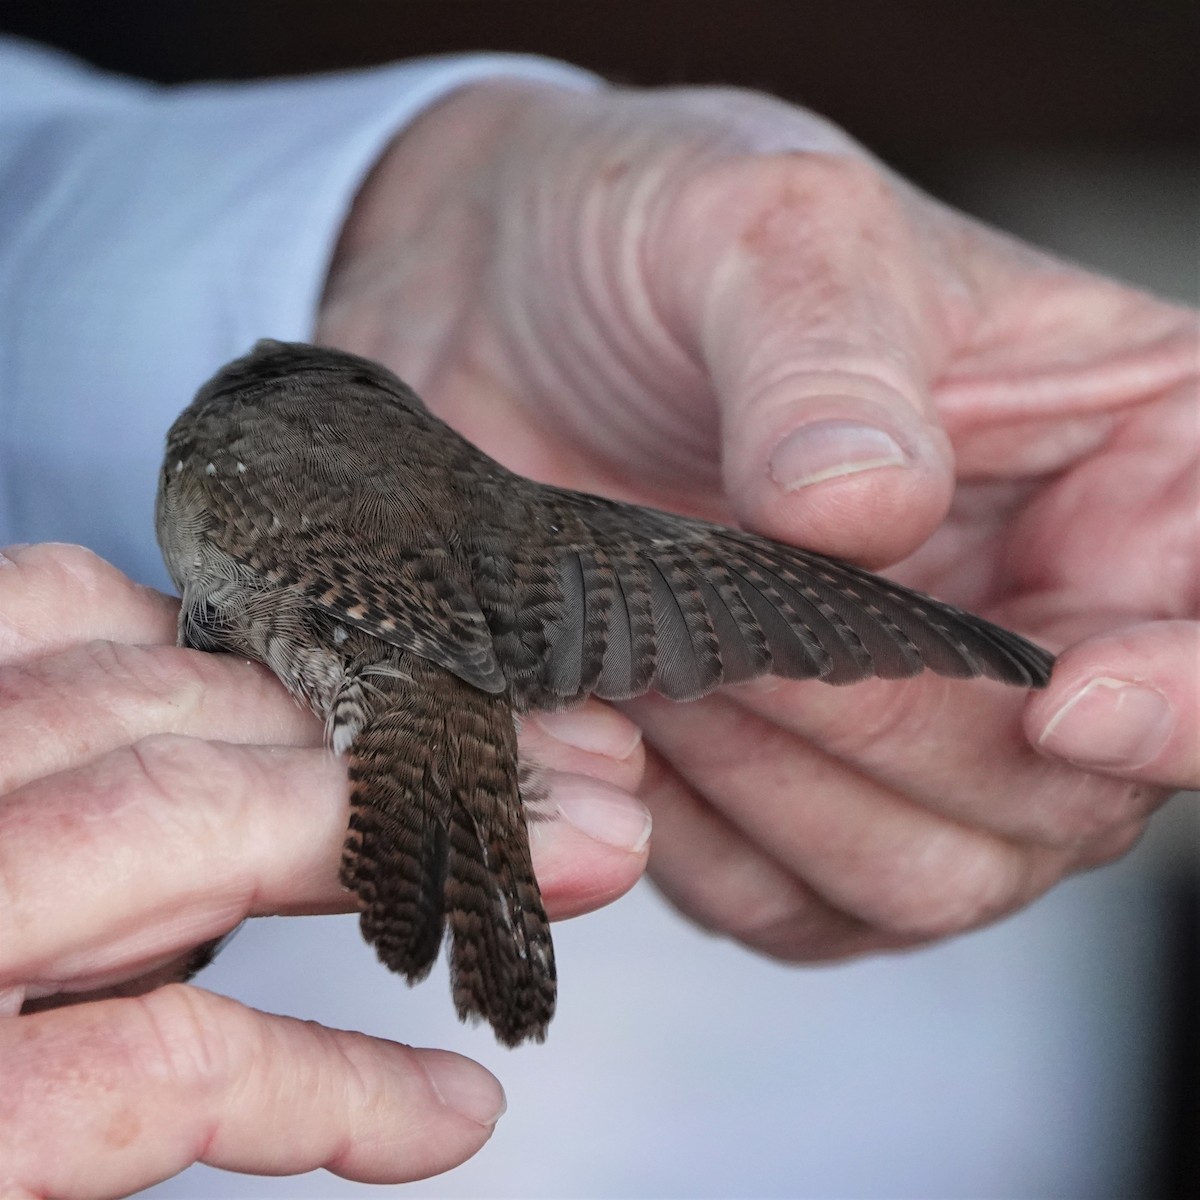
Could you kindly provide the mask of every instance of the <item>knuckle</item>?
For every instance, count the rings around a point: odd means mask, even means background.
[[[712,932],[750,944],[756,944],[782,925],[792,921],[806,921],[815,899],[804,886],[780,868],[739,845],[731,845],[711,856],[702,873],[703,887],[690,886],[676,894],[677,903],[698,924]]]
[[[143,642],[174,642],[177,605],[170,598],[131,581],[116,568],[85,547],[66,544],[44,543],[12,548],[0,576],[0,658],[9,661],[44,656],[103,633],[111,633],[120,640]]]
[[[225,749],[204,740],[171,733],[157,733],[137,740],[119,752],[129,773],[134,776],[142,791],[148,790],[172,802],[192,797],[198,786],[203,786],[206,792],[226,793],[232,788],[236,771]]]
[[[794,884],[785,888],[775,887],[769,890],[743,886],[740,895],[734,894],[735,906],[727,913],[713,915],[713,927],[724,934],[746,944],[762,947],[780,944],[784,941],[806,944],[808,940],[806,934],[823,915],[825,906],[803,887]]]
[[[898,684],[893,680],[867,680],[850,688],[838,691],[826,700],[831,712],[840,719],[824,721],[821,732],[822,747],[832,754],[852,760],[862,760],[877,752],[878,747],[911,747],[937,744],[939,731],[944,728],[947,713],[955,702],[952,681],[928,671]],[[852,707],[853,719],[841,719]]]
[[[807,245],[816,245],[836,231],[838,241],[864,237],[873,248],[883,231],[896,225],[903,209],[887,176],[869,159],[859,154],[804,150],[795,150],[768,154],[744,154],[725,159],[697,171],[686,183],[684,194],[705,207],[715,204],[721,209],[744,215],[743,247],[752,253],[760,245],[766,254],[800,239]]]
[[[959,830],[950,836],[928,841],[920,854],[907,859],[899,856],[874,875],[874,896],[867,919],[887,934],[923,943],[940,939],[983,925],[1008,911],[1023,893],[1027,874],[1021,853],[1009,844],[982,836],[963,837]]]
[[[1033,825],[1026,833],[1030,839],[1055,848],[1069,849],[1083,845],[1103,842],[1109,835],[1124,829],[1147,814],[1155,799],[1165,793],[1150,787],[1115,778],[1093,775],[1064,768],[1057,786],[1047,790],[1046,798],[1036,811]]]
[[[1075,860],[1077,869],[1088,869],[1107,865],[1125,856],[1138,844],[1145,832],[1148,823],[1138,820],[1124,827],[1109,830],[1103,835],[1079,848]]]
[[[166,1083],[184,1094],[220,1088],[232,1080],[235,1065],[245,1057],[238,1054],[237,1043],[245,1034],[236,1018],[243,1011],[236,1003],[183,984],[170,984],[130,1000],[137,1015],[129,1040],[129,1047],[141,1072],[147,1078]]]
[[[66,629],[82,629],[91,615],[120,594],[120,588],[133,586],[114,568],[85,547],[54,543],[43,543],[12,548],[8,553],[8,564],[0,575],[3,598],[0,608],[0,652],[8,660],[44,653],[63,643]]]
[[[168,836],[180,842],[222,854],[227,887],[233,888],[236,877],[236,907],[242,916],[253,903],[254,877],[245,873],[254,847],[260,846],[271,822],[271,806],[262,802],[274,786],[262,761],[247,747],[168,733],[160,733],[139,739],[118,752],[124,764],[111,784],[114,805],[126,802],[152,814],[157,836]]]
[[[97,639],[82,645],[77,652],[84,668],[95,673],[135,700],[140,709],[153,707],[158,723],[182,723],[200,702],[204,689],[212,684],[212,664],[209,658],[176,647],[161,645],[145,646]]]
[[[864,220],[889,211],[895,206],[894,193],[886,177],[871,160],[856,154],[804,151],[778,155],[772,160],[781,177],[781,185],[788,195],[797,195],[811,212],[836,214],[839,221],[844,221],[849,217]]]
[[[47,542],[23,546],[10,552],[10,556],[19,570],[49,576],[62,586],[90,595],[111,582],[117,573],[113,567],[93,551],[84,546],[68,543]]]
[[[235,1003],[176,984],[143,997],[104,1001],[81,1008],[9,1021],[4,1047],[4,1087],[0,1089],[0,1195],[30,1197],[126,1194],[113,1183],[132,1178],[127,1173],[111,1174],[115,1164],[138,1162],[145,1147],[202,1138],[214,1107],[213,1093],[242,1084],[246,1067],[258,1065],[245,1044],[246,1019],[238,1021]],[[69,1144],[64,1151],[64,1133],[70,1130]]]
[[[63,897],[96,896],[110,881],[125,889],[170,872],[170,885],[180,895],[202,895],[204,902],[192,901],[190,911],[211,914],[216,928],[226,928],[246,914],[253,903],[255,880],[251,846],[262,845],[257,824],[246,830],[245,814],[255,812],[254,800],[262,791],[247,784],[245,762],[239,748],[172,734],[156,734],[115,749],[88,766],[30,785],[0,807],[0,987],[25,981],[25,972],[42,969],[62,945],[76,945],[78,917],[68,917]],[[88,908],[81,927],[90,929],[123,909],[124,901],[115,901],[115,910],[104,904]],[[221,864],[204,872],[205,861]]]
[[[796,882],[789,889],[782,890],[741,914],[724,932],[760,953],[784,962],[799,963],[832,960],[862,951],[872,932],[856,919],[835,909],[803,884]]]
[[[155,734],[133,742],[110,755],[101,777],[90,784],[88,824],[93,826],[101,812],[108,818],[118,817],[169,847],[191,846],[193,852],[236,856],[231,840],[254,806],[246,804],[254,792],[244,777],[244,760],[237,747],[171,734]],[[227,860],[225,874],[235,869]]]
[[[199,702],[210,675],[195,655],[171,647],[135,645],[96,639],[51,655],[0,665],[0,710],[4,715],[4,736],[9,752],[0,754],[0,780],[21,739],[51,732],[63,737],[89,713],[119,722],[127,731],[147,727],[146,710],[153,712],[152,727],[181,723]]]

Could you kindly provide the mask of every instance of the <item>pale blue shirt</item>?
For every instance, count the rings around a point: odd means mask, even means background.
[[[511,1104],[490,1145],[464,1168],[408,1192],[424,1196],[1098,1196],[1128,1192],[1126,1145],[1152,1112],[1152,998],[1144,988],[1162,946],[1136,872],[1125,866],[1069,883],[1013,921],[914,955],[802,970],[765,961],[682,923],[645,887],[602,913],[557,927],[562,1001],[547,1044],[510,1053],[454,1020],[444,969],[413,992],[377,965],[348,917],[250,922],[201,981],[256,1006],[474,1055],[501,1075]],[[0,540],[85,542],[141,581],[165,583],[152,532],[152,502],[164,431],[204,377],[261,336],[310,337],[327,264],[355,190],[389,139],[428,104],[468,81],[508,74],[580,88],[596,81],[572,68],[535,58],[477,55],[298,81],[166,88],[107,77],[52,52],[0,39]],[[358,1188],[322,1173],[298,1179],[241,1179],[196,1168],[154,1190],[165,1197],[360,1195]]]
[[[307,80],[165,88],[102,75],[56,53],[16,42],[0,41],[0,540],[62,540],[84,542],[144,581],[165,582],[150,528],[157,461],[166,427],[206,377],[261,336],[309,340],[328,263],[353,195],[386,144],[416,113],[466,82],[508,74],[577,87],[594,85],[594,76],[535,56],[474,55]]]

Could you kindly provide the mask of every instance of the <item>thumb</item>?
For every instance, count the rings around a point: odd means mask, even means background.
[[[663,233],[660,279],[670,281],[663,309],[675,316],[712,380],[721,412],[724,480],[729,501],[742,522],[774,537],[873,565],[896,561],[923,543],[946,515],[954,484],[953,454],[930,399],[930,385],[949,342],[930,271],[904,204],[880,168],[856,155],[797,153],[730,160],[691,179]],[[695,230],[706,231],[698,246]]]

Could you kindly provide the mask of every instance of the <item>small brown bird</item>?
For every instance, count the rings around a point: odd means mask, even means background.
[[[448,923],[454,1000],[461,1018],[486,1018],[504,1044],[544,1038],[555,1005],[556,979],[550,931],[530,861],[526,812],[536,775],[518,768],[516,721],[526,711],[567,707],[590,695],[617,701],[653,690],[680,701],[768,673],[843,684],[872,677],[903,678],[927,669],[954,677],[986,676],[1023,687],[1045,686],[1052,655],[996,625],[842,562],[719,525],[532,482],[501,467],[435,417],[400,379],[375,362],[330,349],[264,340],[209,381],[171,427],[156,505],[157,538],[181,596],[179,644],[257,658],[324,720],[331,748],[349,752],[353,810],[340,875],[360,901],[362,932],[386,965],[415,983],[432,968]]]

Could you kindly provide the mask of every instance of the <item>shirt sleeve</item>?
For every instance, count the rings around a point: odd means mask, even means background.
[[[164,430],[206,376],[262,335],[301,341],[310,337],[330,257],[357,188],[393,136],[424,109],[457,88],[482,79],[510,76],[578,89],[599,86],[594,75],[534,56],[480,54],[420,60],[372,70],[268,82],[164,87],[105,75],[55,51],[0,38],[0,495],[0,543],[52,539],[84,542],[150,583],[164,580],[153,541],[152,503]]]

